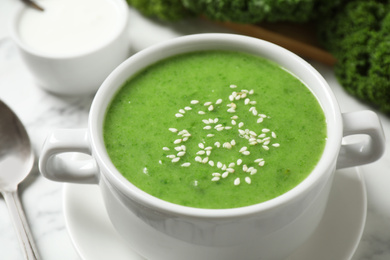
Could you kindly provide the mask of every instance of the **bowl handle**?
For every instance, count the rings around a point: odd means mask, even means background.
[[[383,155],[385,148],[385,137],[381,123],[376,113],[366,110],[368,111],[363,111],[344,113],[342,114],[343,126],[343,135],[344,137],[339,154],[336,167],[338,169],[366,164],[376,161]]]
[[[39,161],[39,167],[42,174],[47,178],[54,181],[64,182],[98,184],[99,180],[99,170],[96,161],[92,158],[88,135],[86,129],[60,129],[54,131],[49,135],[44,144]]]

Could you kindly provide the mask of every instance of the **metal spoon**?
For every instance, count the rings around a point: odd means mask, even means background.
[[[39,259],[35,246],[33,242],[30,230],[17,193],[18,184],[24,180],[31,171],[34,161],[34,155],[28,135],[24,127],[21,122],[11,109],[0,100],[0,192],[3,196],[6,202],[24,252],[25,259]]]
[[[31,0],[22,0],[22,2],[23,2],[27,5],[35,9],[40,11],[44,11],[44,9],[33,1]]]

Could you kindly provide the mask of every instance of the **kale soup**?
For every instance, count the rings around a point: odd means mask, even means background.
[[[144,69],[124,83],[111,102],[106,112],[103,131],[105,145],[110,159],[123,176],[140,189],[163,200],[190,207],[220,209],[241,207],[260,203],[276,197],[292,189],[305,179],[315,167],[323,152],[326,140],[326,123],[324,114],[315,96],[301,81],[275,63],[259,57],[244,53],[229,51],[199,51],[178,55],[158,62]]]

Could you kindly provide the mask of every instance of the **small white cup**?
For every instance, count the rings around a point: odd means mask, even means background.
[[[319,224],[326,206],[336,168],[349,167],[373,162],[383,155],[385,141],[380,122],[376,114],[370,111],[353,112],[341,114],[336,100],[328,84],[316,70],[306,62],[294,54],[276,45],[260,40],[243,36],[224,34],[204,34],[181,37],[146,49],[136,54],[120,65],[105,81],[96,95],[91,108],[88,129],[66,130],[57,130],[49,136],[43,148],[39,164],[42,174],[50,180],[81,183],[94,183],[99,185],[104,199],[108,214],[117,231],[129,242],[129,246],[148,259],[168,260],[229,259],[270,259],[281,260],[289,255],[307,240]],[[187,207],[167,202],[152,196],[137,188],[122,176],[112,163],[105,149],[103,138],[103,124],[105,112],[112,98],[127,79],[144,68],[162,59],[178,54],[201,50],[216,50],[214,49],[239,51],[261,56],[276,62],[302,80],[311,90],[317,98],[326,116],[328,137],[323,155],[315,168],[309,176],[293,189],[274,199],[256,205],[231,209],[203,209]],[[371,137],[351,144],[342,144],[343,136],[366,134]],[[62,154],[71,152],[85,153],[91,155],[91,160],[83,160],[64,158]]]
[[[112,34],[106,40],[93,46],[87,50],[73,54],[48,54],[33,48],[27,44],[21,39],[18,26],[21,18],[25,11],[30,7],[22,6],[16,11],[11,24],[11,36],[16,44],[23,60],[38,86],[50,92],[61,95],[79,95],[95,93],[109,73],[130,55],[130,44],[128,32],[128,6],[124,0],[111,0],[117,10],[119,23],[117,27],[111,29],[116,32]]]

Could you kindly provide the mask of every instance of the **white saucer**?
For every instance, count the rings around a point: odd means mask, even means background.
[[[360,241],[366,220],[367,204],[365,184],[362,176],[357,168],[352,168],[336,171],[335,181],[324,217],[319,227],[309,241],[296,251],[288,260],[318,260],[341,259],[346,260],[351,259]],[[72,241],[81,257],[86,260],[114,259],[139,260],[144,259],[128,247],[125,242],[116,231],[112,225],[105,210],[99,187],[92,185],[66,184],[64,188],[64,209],[66,225]]]

